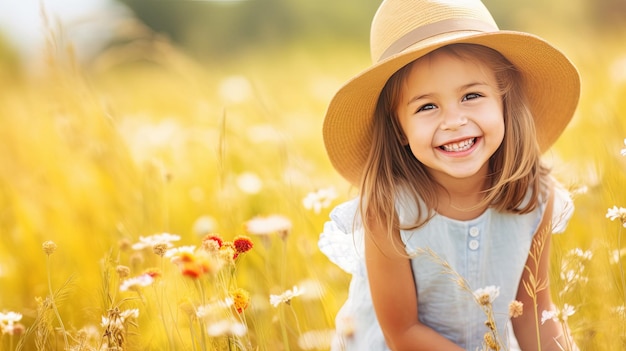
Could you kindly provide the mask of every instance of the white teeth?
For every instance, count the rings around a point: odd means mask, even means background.
[[[452,143],[444,145],[441,146],[442,149],[449,152],[458,152],[467,150],[473,146],[475,142],[476,138],[472,138],[460,142]]]

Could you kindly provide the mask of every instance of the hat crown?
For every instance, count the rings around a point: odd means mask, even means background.
[[[384,0],[373,18],[370,37],[370,46],[372,62],[378,62],[407,48],[423,40],[452,32],[498,31],[498,26],[488,10],[480,0]]]
[[[479,0],[384,0],[374,18],[371,33],[371,51],[373,64],[350,80],[335,94],[328,107],[323,128],[324,143],[332,164],[343,177],[355,186],[361,184],[368,161],[375,125],[375,113],[379,96],[389,78],[401,68],[441,47],[459,43],[485,46],[500,53],[511,63],[520,74],[520,87],[525,93],[528,107],[534,121],[538,145],[541,151],[545,151],[555,142],[573,116],[580,93],[580,79],[576,68],[562,52],[544,40],[530,33],[511,31],[500,31],[488,10]]]

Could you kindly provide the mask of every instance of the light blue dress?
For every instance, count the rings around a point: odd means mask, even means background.
[[[493,302],[496,325],[503,340],[512,350],[516,349],[516,342],[510,329],[508,306],[516,297],[518,286],[528,255],[532,239],[541,220],[545,203],[532,212],[522,215],[503,213],[489,209],[475,219],[464,221],[455,220],[437,214],[423,226],[416,230],[400,232],[408,254],[414,256],[411,261],[418,294],[418,316],[420,321],[466,350],[482,350],[483,336],[487,331],[485,314],[473,298],[473,291],[491,286],[499,287],[499,295]],[[364,259],[363,231],[358,224],[354,226],[358,205],[357,198],[334,207],[319,239],[319,248],[332,261],[352,276],[347,300],[336,316],[336,334],[331,350],[380,351],[388,350],[373,309]],[[569,194],[562,188],[556,188],[553,215],[553,233],[562,232],[574,209]],[[416,215],[416,205],[405,199],[399,199],[396,208],[401,224],[412,223]],[[445,260],[468,284],[469,289],[463,289],[455,280],[455,275],[445,273],[442,265],[434,257]],[[425,248],[431,250],[430,254],[423,253]]]

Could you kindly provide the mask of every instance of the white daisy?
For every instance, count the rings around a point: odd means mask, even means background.
[[[317,190],[319,191],[309,193],[303,200],[303,206],[309,210],[313,210],[317,214],[319,214],[323,208],[327,208],[331,204],[333,200],[337,198],[337,193],[333,187],[325,188]]]
[[[120,286],[120,291],[136,290],[138,288],[149,286],[154,282],[154,278],[148,274],[142,274],[142,275],[124,280]]]
[[[500,292],[500,287],[494,286],[486,286],[488,287],[478,289],[474,291],[474,295],[477,301],[484,305],[491,303],[499,296]]]
[[[609,208],[607,211],[606,218],[610,219],[612,221],[619,219],[622,223],[625,228],[626,226],[626,208],[621,207],[613,206],[613,208]]]
[[[272,215],[263,217],[260,216],[256,217],[246,222],[245,226],[248,233],[256,235],[268,235],[276,233],[285,233],[290,231],[292,227],[292,223],[287,217],[279,215]]]
[[[243,324],[235,320],[229,319],[225,319],[211,324],[207,327],[207,331],[208,335],[215,337],[224,335],[241,336],[245,335],[247,331],[247,327]]]
[[[270,303],[275,307],[277,307],[280,303],[284,303],[289,304],[293,298],[298,296],[302,294],[304,290],[300,290],[297,286],[295,286],[290,290],[286,290],[283,294],[279,295],[270,295]]]
[[[180,240],[182,238],[178,235],[167,233],[162,233],[160,234],[156,234],[149,236],[145,237],[141,236],[139,238],[139,242],[132,245],[132,249],[137,250],[141,250],[145,248],[151,248],[158,244],[166,243],[168,247],[173,247],[171,242]]]

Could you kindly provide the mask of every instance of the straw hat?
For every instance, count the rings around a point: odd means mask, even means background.
[[[374,111],[380,92],[391,75],[410,62],[440,47],[455,43],[467,43],[483,45],[502,53],[521,73],[523,86],[534,117],[541,151],[545,151],[555,142],[573,116],[580,94],[580,80],[576,68],[560,51],[542,39],[529,33],[500,30],[489,12],[479,0],[384,0],[374,17],[371,27],[370,47],[373,64],[348,82],[339,90],[330,102],[323,125],[324,143],[331,162],[340,174],[352,184],[359,186],[372,138],[372,123]]]

